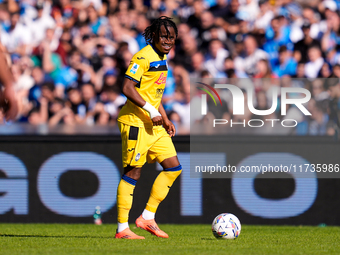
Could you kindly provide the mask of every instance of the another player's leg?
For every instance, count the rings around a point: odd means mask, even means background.
[[[155,221],[155,214],[160,203],[164,200],[168,193],[173,183],[180,174],[182,170],[182,168],[176,156],[173,157],[169,158],[162,161],[161,164],[164,170],[159,174],[154,183],[152,187],[151,193],[147,204],[145,209],[140,217],[136,221],[136,226],[142,228],[159,237],[168,238],[168,235],[164,231],[160,230]]]
[[[133,168],[128,166],[124,170],[124,174],[118,186],[117,193],[117,203],[118,221],[118,225],[117,232],[114,238],[131,239],[146,239],[142,236],[139,236],[132,232],[129,227],[128,221],[130,209],[131,209],[133,200],[133,195],[136,183],[140,176],[141,168]]]

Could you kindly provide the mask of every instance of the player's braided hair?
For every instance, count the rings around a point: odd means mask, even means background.
[[[157,19],[153,21],[151,25],[147,27],[142,35],[143,35],[147,43],[148,44],[152,44],[154,41],[154,39],[157,40],[159,39],[159,35],[161,27],[164,26],[166,30],[168,35],[170,34],[168,27],[173,27],[177,38],[178,34],[178,31],[176,25],[172,20],[171,18],[164,16],[162,16]]]

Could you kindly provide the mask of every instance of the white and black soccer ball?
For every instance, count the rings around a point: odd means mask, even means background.
[[[219,239],[221,238],[224,239],[233,239],[237,238],[240,234],[241,230],[241,225],[239,219],[234,215],[230,213],[222,213],[215,217],[212,224],[212,231],[215,237]]]

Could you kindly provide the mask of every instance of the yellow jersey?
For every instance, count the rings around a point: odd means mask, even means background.
[[[125,77],[134,81],[137,83],[135,87],[137,91],[144,100],[148,102],[158,110],[160,105],[166,83],[167,73],[166,53],[163,57],[157,54],[151,45],[148,45],[134,55],[126,72]],[[149,113],[129,100],[128,100],[119,113],[118,120],[120,122],[131,126],[142,127],[153,127]]]

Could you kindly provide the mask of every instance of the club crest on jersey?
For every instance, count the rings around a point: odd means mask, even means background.
[[[166,82],[167,76],[162,72],[159,77],[155,83],[155,84],[160,85],[167,83]]]
[[[135,158],[135,161],[138,161],[139,160],[141,155],[139,154],[141,153],[138,153]]]
[[[130,73],[135,74],[136,74],[137,71],[139,67],[138,63],[137,65],[135,62],[131,68]]]
[[[156,89],[156,93],[155,97],[157,98],[161,98],[164,92],[164,89],[160,88],[158,88]]]

